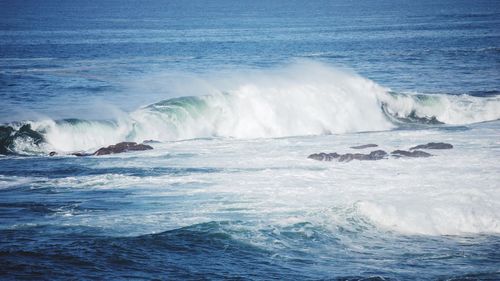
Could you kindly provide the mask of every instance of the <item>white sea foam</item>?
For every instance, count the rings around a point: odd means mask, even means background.
[[[361,213],[374,223],[383,228],[409,234],[424,234],[455,235],[471,233],[500,233],[500,215],[497,211],[500,207],[498,203],[492,201],[488,198],[472,198],[458,195],[445,198],[413,198],[399,202],[386,202],[383,204],[367,201],[359,202],[358,206]]]
[[[215,221],[246,221],[248,230],[256,233],[253,243],[270,243],[260,230],[273,229],[278,232],[296,224],[307,223],[317,231],[327,230],[334,234],[341,229],[357,232],[372,228],[380,236],[386,231],[411,235],[463,235],[487,233],[500,234],[500,193],[498,160],[500,153],[498,140],[500,121],[471,125],[469,130],[399,130],[352,134],[269,139],[202,139],[155,144],[155,149],[149,153],[123,154],[86,161],[86,165],[97,172],[86,175],[70,174],[66,177],[47,178],[42,181],[38,178],[28,178],[21,185],[33,188],[59,188],[131,190],[129,200],[154,209],[125,208],[117,213],[55,218],[66,224],[104,227],[128,234],[159,232],[194,224]],[[389,152],[396,149],[407,149],[412,146],[431,141],[443,141],[453,143],[454,149],[429,151],[435,156],[423,159],[387,159],[378,161],[322,162],[307,159],[307,155],[318,152],[352,152],[349,146],[367,143],[378,143],[379,148]],[[0,179],[7,186],[17,185],[17,178]],[[63,161],[79,161],[83,159],[68,158]],[[298,231],[310,232],[309,226],[302,231],[298,225]]]

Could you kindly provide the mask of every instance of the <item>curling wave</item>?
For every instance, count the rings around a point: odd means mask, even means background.
[[[490,95],[480,97],[471,95],[423,94],[406,94],[396,93],[356,74],[338,70],[327,65],[309,61],[303,61],[279,69],[228,74],[221,77],[203,79],[204,92],[199,96],[173,98],[149,105],[111,121],[98,121],[71,119],[61,120],[41,120],[10,124],[0,127],[0,153],[40,153],[54,150],[59,152],[88,151],[122,141],[134,141],[139,142],[150,139],[163,141],[210,137],[253,138],[278,137],[388,130],[396,128],[404,124],[467,124],[500,119],[500,95]]]

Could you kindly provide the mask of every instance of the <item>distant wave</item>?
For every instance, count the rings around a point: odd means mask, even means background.
[[[139,142],[150,140],[166,141],[208,137],[261,138],[348,133],[355,132],[388,130],[411,124],[431,125],[442,124],[460,125],[500,119],[500,96],[496,94],[481,95],[415,94],[394,93],[370,80],[355,74],[339,70],[324,64],[308,61],[302,61],[277,69],[234,74],[221,79],[225,82],[207,80],[203,82],[210,86],[207,93],[165,100],[146,106],[114,120],[99,121],[75,119],[26,121],[9,124],[0,127],[1,154],[16,153],[35,154],[50,151],[70,152],[75,151],[88,151],[125,140]]]

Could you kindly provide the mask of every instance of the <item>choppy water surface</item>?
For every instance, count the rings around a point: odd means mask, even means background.
[[[267,2],[193,1],[182,3],[157,1],[135,2],[79,2],[0,1],[0,221],[0,279],[105,279],[396,280],[498,280],[500,259],[500,138],[499,5],[494,1],[455,1],[425,2],[360,1]],[[377,161],[321,162],[306,158],[316,152],[355,152],[349,147],[374,142],[387,152],[430,142],[453,143],[452,150],[429,150],[432,158],[389,158]],[[118,142],[152,140],[153,150],[105,156],[75,157],[70,153],[91,151]]]

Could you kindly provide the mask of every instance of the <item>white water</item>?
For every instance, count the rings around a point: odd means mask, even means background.
[[[135,196],[134,203],[161,206],[161,213],[134,208],[104,215],[63,216],[59,218],[64,225],[86,225],[106,228],[128,235],[157,232],[210,221],[245,221],[251,223],[247,227],[256,234],[252,243],[270,243],[259,239],[261,229],[286,227],[303,221],[335,233],[340,226],[358,232],[360,226],[373,225],[377,230],[408,234],[429,235],[500,234],[500,169],[498,162],[500,155],[500,122],[472,125],[470,130],[444,130],[392,131],[292,138],[240,140],[223,139],[209,140],[194,140],[153,144],[154,150],[99,158],[95,165],[100,168],[152,168],[157,167],[215,169],[214,172],[189,172],[177,175],[161,174],[148,176],[112,174],[79,176],[40,180],[33,177],[34,187],[51,187],[93,189],[130,189]],[[454,149],[429,151],[435,156],[429,158],[407,159],[392,158],[378,161],[322,162],[307,159],[308,154],[320,152],[353,152],[350,146],[368,143],[378,143],[383,150],[407,149],[412,146],[432,141],[452,142]]]
[[[167,141],[211,137],[224,137],[244,139],[349,133],[354,132],[390,130],[396,127],[381,109],[383,103],[391,115],[402,118],[414,113],[419,117],[435,117],[440,121],[449,124],[466,124],[500,119],[500,96],[484,98],[464,95],[459,96],[445,95],[428,95],[390,94],[388,89],[351,72],[339,70],[328,65],[309,61],[301,61],[284,67],[268,70],[243,70],[200,75],[195,79],[182,77],[183,87],[175,86],[173,96],[181,96],[185,93],[199,92],[199,96],[171,101],[166,101],[141,108],[128,114],[118,114],[114,122],[84,121],[70,123],[47,120],[32,122],[32,127],[38,131],[44,131],[47,142],[46,150],[65,152],[84,150],[89,151],[125,140],[140,142],[147,140]],[[18,151],[26,150],[26,145],[20,145]]]

